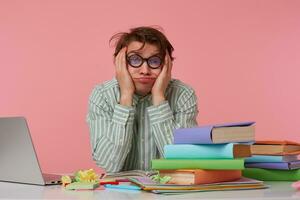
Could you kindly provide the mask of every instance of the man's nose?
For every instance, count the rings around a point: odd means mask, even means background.
[[[147,63],[148,62],[144,62],[140,68],[140,73],[145,74],[150,74],[150,72],[151,72],[149,67]]]

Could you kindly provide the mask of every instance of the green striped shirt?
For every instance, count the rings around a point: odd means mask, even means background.
[[[92,92],[89,99],[89,108],[87,118],[90,131],[90,138],[93,158],[98,166],[104,169],[108,172],[115,172],[134,169],[151,170],[151,160],[154,159],[164,157],[164,153],[163,149],[165,145],[173,143],[173,132],[174,128],[193,127],[197,125],[196,119],[198,112],[196,95],[193,89],[180,81],[175,79],[171,80],[165,93],[166,101],[157,106],[152,105],[151,94],[143,97],[135,94],[133,98],[133,103],[132,107],[123,106],[119,104],[120,94],[120,89],[117,80],[115,79],[96,86]]]

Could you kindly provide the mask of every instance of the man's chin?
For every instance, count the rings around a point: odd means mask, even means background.
[[[137,89],[136,92],[136,94],[143,96],[145,96],[151,93],[151,90],[141,90]]]
[[[149,85],[145,85],[135,84],[136,92],[138,94],[144,96],[149,95],[147,94],[151,93],[152,88],[153,84]]]

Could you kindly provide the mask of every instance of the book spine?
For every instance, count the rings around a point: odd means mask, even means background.
[[[264,181],[295,181],[300,180],[300,169],[294,170],[282,170],[270,169],[250,168],[246,168],[242,171],[242,175],[249,178],[252,178]]]
[[[245,163],[245,167],[250,168],[255,168],[272,169],[288,170],[290,169],[289,167],[289,163],[273,162],[267,162],[263,163],[261,162],[259,163]]]
[[[244,169],[244,160],[242,159],[156,159],[152,160],[152,169],[158,170],[167,169],[171,170],[172,169],[209,169],[214,170],[212,169],[218,170],[222,169],[225,170]]]
[[[241,178],[241,170],[192,170],[189,172],[185,172],[185,173],[179,170],[160,170],[160,175],[163,176],[170,176],[172,179],[167,183],[170,184],[186,185],[197,184],[207,184],[223,182],[228,181],[233,181]],[[190,176],[186,176],[189,175],[190,173]]]
[[[211,133],[213,127],[211,126],[206,126],[204,127],[187,128],[175,129],[174,132],[174,144],[212,144]]]
[[[186,144],[170,145],[166,145],[164,148],[165,158],[170,159],[215,159],[217,158],[230,159],[234,158],[233,152],[233,148],[234,144],[230,143],[226,144],[219,144],[211,145],[207,144],[199,145]]]
[[[252,155],[252,157],[246,158],[245,161],[246,163],[261,162],[283,162],[283,156],[272,156],[256,155]]]

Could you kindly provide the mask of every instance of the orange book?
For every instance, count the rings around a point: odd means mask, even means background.
[[[207,184],[220,182],[233,181],[241,178],[241,170],[208,170],[196,169],[194,170],[159,170],[160,177],[161,176],[167,176],[171,177],[171,180],[167,183],[169,184],[186,185],[192,185]]]
[[[257,141],[252,145],[251,146],[251,153],[254,155],[293,155],[300,154],[300,143],[289,141],[282,140],[284,141],[269,140],[271,141]]]

